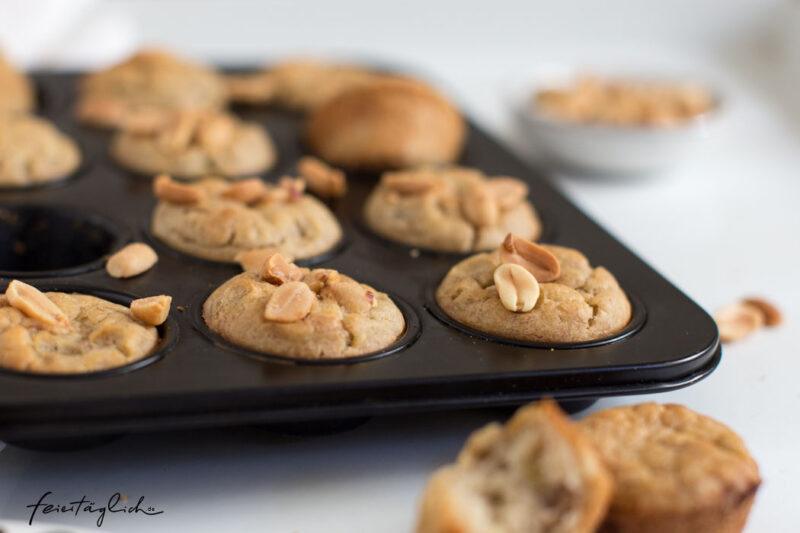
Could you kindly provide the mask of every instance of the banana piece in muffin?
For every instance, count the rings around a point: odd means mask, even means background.
[[[81,160],[81,153],[76,143],[45,119],[25,114],[0,114],[0,187],[21,187],[51,182],[66,178],[79,167]]]
[[[541,223],[535,210],[527,199],[528,186],[520,180],[506,176],[488,177],[478,170],[464,167],[426,167],[413,170],[386,172],[365,203],[364,214],[367,225],[378,234],[391,240],[412,246],[438,251],[461,252],[490,250],[499,246],[509,231],[534,241],[541,235]]]
[[[210,175],[237,177],[262,173],[272,167],[276,159],[275,145],[267,132],[261,125],[241,121],[231,114],[219,111],[188,111],[187,110],[130,120],[112,139],[110,151],[113,158],[122,166],[137,172],[151,175],[164,172],[183,178],[197,178]]]
[[[305,259],[327,252],[338,244],[342,236],[341,227],[332,213],[322,202],[304,192],[304,180],[285,177],[276,185],[269,185],[256,177],[232,183],[219,178],[208,178],[189,184],[176,182],[163,174],[154,180],[154,193],[160,200],[153,213],[151,228],[155,236],[174,249],[193,256],[217,261],[234,262],[240,252],[260,248],[275,248],[299,259]]]
[[[203,305],[203,318],[210,329],[234,344],[263,353],[301,359],[330,359],[354,357],[377,351],[394,343],[405,331],[405,321],[401,312],[387,295],[334,270],[299,268],[279,252],[267,257],[259,271],[246,271],[228,280],[213,292]]]
[[[615,490],[607,516],[599,531],[606,533],[630,533],[646,531],[650,533],[739,533],[743,528],[760,482],[758,467],[739,437],[725,425],[680,405],[644,403],[635,405],[611,408],[591,414],[579,423],[582,431],[595,446],[614,479]]]
[[[454,464],[443,467],[432,475],[423,496],[417,533],[592,533],[601,521],[611,497],[612,480],[592,446],[554,402],[547,401],[521,408],[505,426],[493,423],[472,434]]]
[[[35,103],[35,94],[32,82],[26,75],[20,72],[10,63],[5,58],[0,52],[0,113],[13,112],[11,113],[28,112],[33,110]]]
[[[474,255],[456,264],[443,279],[435,294],[436,302],[445,313],[458,322],[476,330],[506,338],[534,342],[557,343],[581,342],[606,337],[624,328],[631,318],[631,305],[614,276],[603,267],[592,267],[586,257],[577,250],[553,245],[538,245],[510,233],[497,251]]]
[[[465,122],[457,110],[447,99],[432,88],[418,81],[406,78],[383,76],[372,81],[346,90],[329,99],[314,109],[307,120],[305,135],[309,146],[314,153],[335,166],[372,171],[415,167],[420,165],[453,163],[460,156],[466,136]]]
[[[121,305],[86,294],[55,292],[44,293],[29,285],[13,279],[0,299],[0,367],[22,372],[74,374],[92,372],[123,366],[142,359],[152,353],[159,340],[156,324],[141,321],[132,310]]]
[[[121,63],[107,69],[87,75],[80,81],[77,114],[80,121],[96,126],[112,128],[124,126],[128,121],[138,119],[141,115],[154,116],[164,112],[185,109],[222,109],[227,103],[227,92],[223,78],[210,68],[189,62],[163,51],[143,50]]]

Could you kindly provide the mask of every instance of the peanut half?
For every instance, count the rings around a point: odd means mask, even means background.
[[[512,177],[498,176],[488,180],[485,185],[494,197],[500,210],[504,211],[512,208],[524,201],[528,194],[528,186],[522,181]]]
[[[111,256],[106,263],[106,270],[109,275],[115,278],[129,278],[143,273],[152,268],[159,259],[156,253],[148,244],[137,242],[129,244]]]
[[[770,327],[780,325],[783,321],[782,313],[780,311],[776,306],[771,303],[759,298],[749,298],[744,300],[744,303],[758,308],[763,313],[765,320],[765,325]]]
[[[134,317],[149,326],[158,326],[164,323],[166,320],[170,309],[172,298],[166,295],[158,295],[134,300],[130,303],[130,311]]]
[[[248,205],[256,203],[264,197],[267,193],[268,187],[263,181],[258,178],[250,178],[242,180],[231,185],[221,193],[221,197]]]
[[[509,233],[500,247],[500,259],[503,264],[517,264],[523,266],[535,277],[538,282],[547,282],[556,280],[560,276],[561,270],[559,261],[551,252],[539,245],[513,234]]]
[[[527,312],[533,309],[540,294],[540,287],[534,276],[525,268],[517,264],[502,264],[495,269],[493,276],[496,289],[502,305],[508,310],[514,312]]]
[[[314,157],[308,156],[304,156],[298,162],[297,167],[299,175],[306,180],[309,190],[321,197],[326,198],[338,198],[343,197],[346,193],[347,188],[346,177],[343,171],[329,166],[322,161]]]
[[[7,287],[5,294],[9,304],[31,318],[50,326],[65,327],[69,327],[69,320],[62,310],[43,293],[34,287],[18,280],[12,280]]]
[[[757,307],[743,302],[739,302],[720,309],[714,316],[716,322],[719,330],[719,334],[721,342],[732,342],[741,339],[762,327],[765,323],[765,314]]]
[[[480,227],[492,226],[496,224],[499,216],[499,205],[496,199],[494,192],[488,187],[488,183],[482,183],[469,188],[462,197],[462,210],[466,219],[475,226]]]
[[[282,323],[289,323],[301,320],[309,314],[316,299],[316,295],[305,283],[298,281],[290,281],[279,286],[272,294],[266,305],[264,316],[267,320]]]
[[[280,251],[276,248],[258,248],[254,249],[238,252],[234,258],[236,262],[238,262],[244,271],[260,271],[261,268],[270,256]],[[281,251],[287,261],[293,261],[293,258],[289,255]]]
[[[413,195],[424,194],[435,189],[439,186],[439,180],[429,175],[412,172],[391,172],[383,174],[381,180],[381,184],[388,189],[403,195]]]
[[[230,144],[233,139],[236,132],[236,122],[234,118],[225,114],[217,113],[210,113],[201,117],[200,125],[197,129],[196,134],[198,144],[207,150],[211,152],[223,149]]]
[[[206,191],[196,186],[192,185],[179,183],[173,180],[167,174],[161,174],[155,178],[153,185],[154,195],[160,199],[169,203],[181,205],[194,205],[206,198]]]
[[[274,253],[266,259],[260,270],[260,274],[262,278],[269,283],[279,285],[292,281],[297,281],[301,279],[304,273],[302,269],[294,264],[285,256],[280,253]]]

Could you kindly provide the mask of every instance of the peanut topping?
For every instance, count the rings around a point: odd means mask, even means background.
[[[309,314],[316,299],[316,295],[305,283],[298,281],[291,281],[281,285],[274,291],[266,305],[264,315],[267,320],[282,323],[289,323],[301,320]]]
[[[258,248],[256,249],[248,250],[237,253],[235,259],[240,265],[244,271],[260,271],[261,268],[270,256],[280,251],[276,248]],[[287,261],[293,261],[293,258],[287,254],[280,252],[283,254]]]
[[[493,191],[484,183],[471,188],[466,192],[462,198],[462,209],[465,217],[469,222],[478,227],[483,227],[496,225],[499,214],[499,206]]]
[[[173,124],[163,130],[159,136],[158,141],[165,150],[176,152],[180,151],[189,146],[194,136],[198,124],[199,116],[196,112],[190,111],[179,112]]]
[[[288,191],[288,201],[293,202],[299,200],[302,196],[306,186],[305,180],[301,178],[292,178],[284,175],[279,181],[279,188]]]
[[[232,117],[220,114],[208,114],[202,118],[200,125],[196,132],[197,141],[200,146],[212,152],[225,148],[232,141],[235,134],[236,124]]]
[[[130,305],[130,309],[133,316],[148,326],[158,326],[164,323],[166,320],[170,309],[172,298],[166,295],[159,295],[133,300]]]
[[[318,293],[329,283],[333,283],[338,279],[340,275],[338,271],[330,269],[316,269],[311,271],[309,278],[307,283],[313,292]]]
[[[112,255],[108,260],[106,264],[106,270],[109,275],[115,278],[127,278],[139,275],[152,268],[158,260],[156,252],[148,245],[144,243],[131,243]]]
[[[559,261],[553,254],[543,247],[513,234],[509,233],[500,247],[500,261],[505,264],[518,264],[525,268],[535,277],[538,282],[547,282],[556,280],[560,276],[561,270]]]
[[[493,276],[496,289],[502,305],[508,310],[514,312],[527,312],[533,309],[540,294],[540,287],[534,276],[525,268],[517,264],[503,264],[495,269]]]
[[[374,293],[355,281],[345,279],[330,281],[324,288],[323,295],[331,297],[349,313],[365,313],[377,305]]]
[[[344,172],[329,166],[322,161],[314,157],[306,156],[300,159],[297,166],[299,175],[306,180],[309,190],[324,198],[338,198],[343,197],[346,193],[347,188],[346,179]]]
[[[7,287],[5,294],[10,305],[23,313],[29,317],[39,321],[50,326],[69,327],[69,320],[60,308],[53,303],[46,295],[34,287],[18,280],[12,280]]]
[[[179,183],[173,180],[167,174],[161,174],[155,178],[153,185],[155,195],[160,199],[169,203],[181,205],[194,205],[206,198],[206,191],[192,185]]]
[[[770,327],[780,325],[783,321],[782,315],[779,309],[769,302],[758,298],[749,298],[744,300],[744,303],[755,307],[761,311],[765,319],[765,325]]]
[[[719,310],[714,317],[719,329],[720,340],[723,342],[730,342],[738,340],[754,332],[765,324],[765,315],[758,307],[742,302],[727,306]]]
[[[486,186],[494,197],[501,211],[507,210],[512,208],[524,201],[528,194],[528,186],[523,182],[515,178],[501,176],[492,178],[486,182]]]
[[[391,173],[385,173],[382,177],[381,184],[390,190],[398,193],[402,195],[414,195],[426,193],[437,188],[439,181],[430,176],[404,172],[393,172]]]
[[[294,264],[285,256],[280,253],[274,253],[266,259],[260,270],[260,274],[263,279],[271,284],[280,285],[290,281],[297,281],[301,279],[304,273],[302,269]]]
[[[250,178],[234,183],[221,193],[221,196],[247,205],[256,203],[266,195],[268,187],[263,181],[257,178]]]

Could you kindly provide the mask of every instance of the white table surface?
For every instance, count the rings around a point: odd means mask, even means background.
[[[800,254],[800,126],[780,68],[765,70],[761,62],[746,58],[692,53],[692,68],[718,79],[726,94],[726,114],[697,157],[676,169],[650,179],[613,181],[555,175],[556,183],[582,208],[709,311],[749,294],[763,295],[783,308],[786,324],[725,347],[722,364],[709,378],[687,389],[655,395],[601,400],[591,410],[649,400],[680,403],[723,421],[741,434],[759,463],[764,480],[746,531],[797,531],[800,513],[796,498],[800,476],[800,417],[800,355],[794,329],[800,316],[800,283],[796,283]],[[40,454],[11,447],[0,450],[0,518],[27,522],[30,504],[46,491],[53,491],[53,501],[69,501],[85,494],[100,501],[119,490],[133,500],[144,494],[146,501],[166,512],[156,517],[108,515],[104,531],[262,531],[294,533],[411,532],[421,487],[432,470],[453,458],[467,435],[487,421],[506,417],[506,411],[494,410],[373,419],[357,429],[333,435],[299,438],[280,436],[257,429],[231,429],[130,436],[90,451]],[[548,52],[478,45],[473,49],[404,50],[403,60],[433,72],[472,116],[525,156],[525,141],[516,132],[502,96],[508,81],[525,77],[519,66],[549,59]],[[562,47],[558,57],[596,60],[634,56],[629,49],[586,52]],[[689,56],[674,46],[637,54],[669,64]],[[48,520],[75,527],[92,527],[95,517],[48,516]]]

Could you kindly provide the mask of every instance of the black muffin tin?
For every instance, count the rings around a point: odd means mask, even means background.
[[[163,245],[147,231],[154,202],[150,180],[119,168],[106,156],[111,133],[77,124],[72,115],[77,75],[44,73],[34,76],[40,91],[40,113],[79,141],[85,162],[75,176],[60,184],[0,192],[0,290],[11,278],[20,278],[43,289],[86,292],[124,303],[133,297],[168,294],[174,298],[169,320],[160,330],[163,339],[156,354],[130,367],[88,375],[49,376],[0,371],[0,439],[60,439],[182,427],[285,423],[353,418],[403,412],[517,404],[545,396],[585,404],[597,397],[663,391],[690,385],[708,375],[717,366],[721,354],[716,326],[708,314],[565,199],[540,173],[528,167],[472,124],[462,162],[493,175],[511,175],[525,180],[545,226],[544,240],[582,250],[594,265],[603,265],[613,272],[630,297],[634,311],[630,325],[613,338],[572,345],[544,345],[496,339],[454,324],[438,309],[431,294],[442,277],[463,256],[414,250],[375,236],[363,225],[360,208],[378,176],[349,174],[349,195],[329,204],[344,228],[344,241],[333,253],[304,263],[334,268],[391,295],[402,309],[409,327],[399,342],[381,352],[351,360],[316,362],[295,362],[238,348],[207,330],[200,314],[203,299],[216,287],[240,271],[238,266],[190,258]],[[270,181],[294,172],[296,160],[305,152],[301,137],[302,116],[274,109],[233,108],[238,115],[266,126],[276,141],[281,160],[264,178]],[[105,256],[132,240],[151,242],[160,256],[153,270],[129,280],[112,279],[102,268]]]

